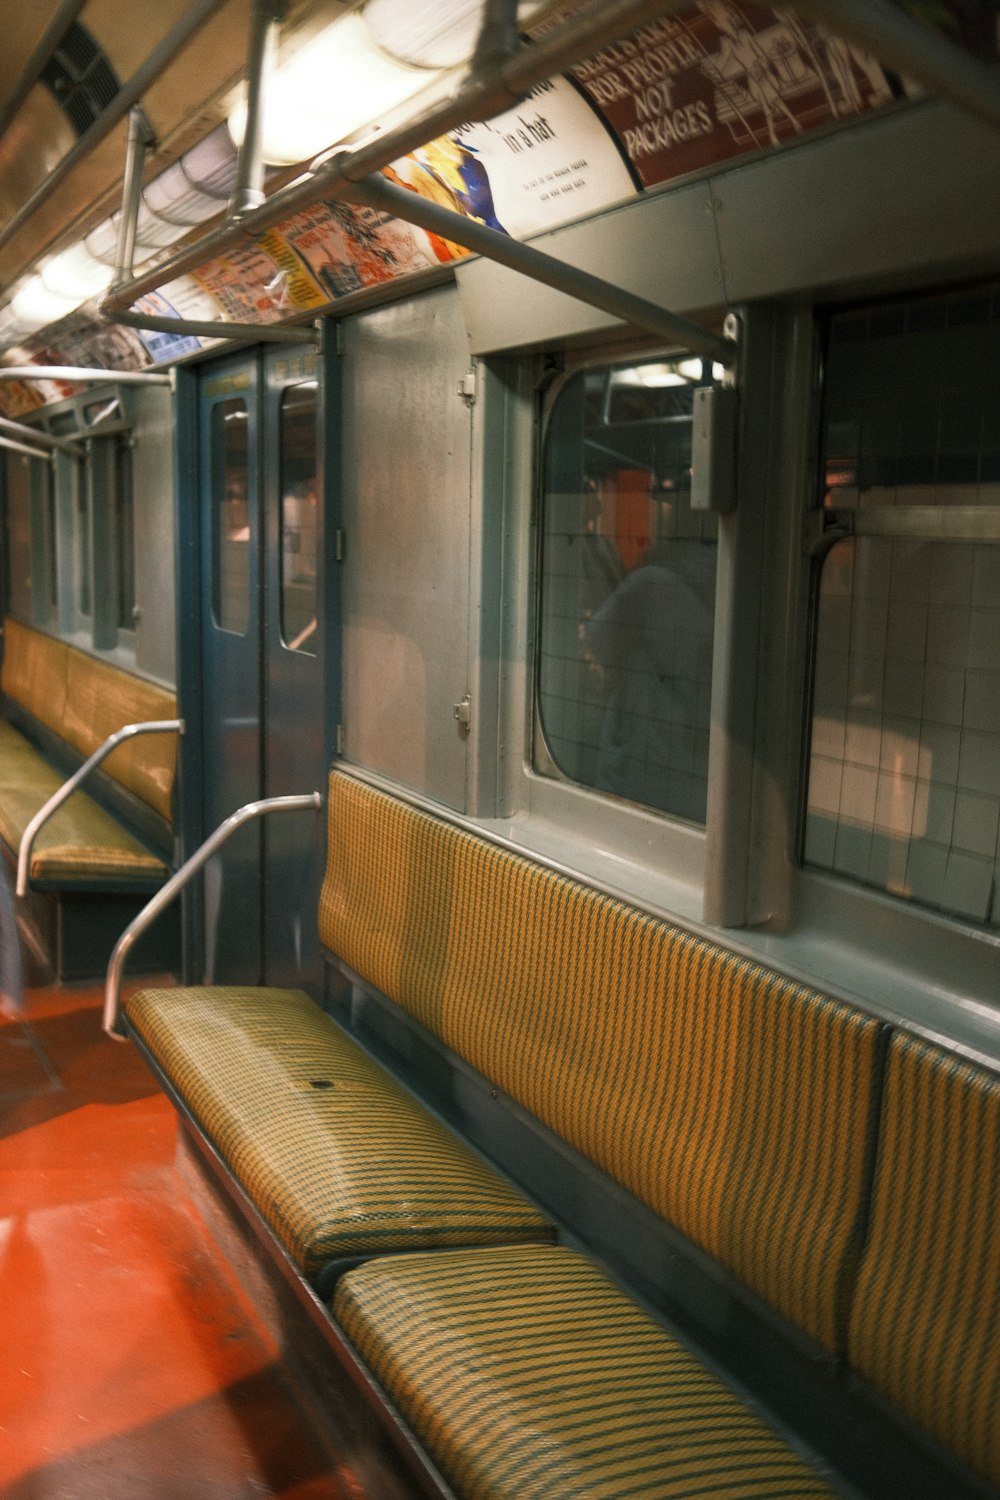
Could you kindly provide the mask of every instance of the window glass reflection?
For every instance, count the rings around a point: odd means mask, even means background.
[[[219,628],[243,635],[248,627],[250,599],[250,547],[248,417],[246,403],[242,398],[233,398],[214,405],[212,412],[212,492],[214,505],[213,590],[213,616]]]
[[[712,381],[711,369],[699,358],[640,362],[579,372],[564,386],[552,410],[546,445],[538,667],[538,711],[547,751],[558,769],[571,779],[700,824],[705,821],[716,561],[716,517],[690,507],[691,427],[694,389]]]
[[[290,649],[315,655],[317,621],[316,598],[318,526],[316,417],[317,409],[317,386],[311,381],[287,389],[282,396],[280,408],[280,483],[282,499],[281,536],[281,575],[280,631],[283,643]]]

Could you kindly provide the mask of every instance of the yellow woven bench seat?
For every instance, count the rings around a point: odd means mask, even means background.
[[[34,842],[29,872],[32,881],[61,883],[161,881],[168,875],[165,863],[146,848],[84,792],[76,792],[41,829]],[[0,724],[0,838],[14,854],[31,819],[60,786],[63,779],[19,732],[5,723]]]
[[[201,987],[142,990],[127,1003],[127,1020],[302,1273],[310,1277],[336,1257],[428,1246],[503,1243],[553,1238],[554,1228],[528,1201],[454,1136],[328,1019],[302,991],[261,988]]]
[[[833,1493],[818,1474],[696,1358],[583,1257],[562,1247],[531,1246],[389,1257],[358,1267],[339,1280],[334,1301],[335,1318],[462,1500],[562,1500],[586,1496],[590,1500],[678,1500],[710,1495],[715,1500],[796,1500]]]
[[[912,1418],[1000,1490],[1000,1078],[918,1039],[896,1034],[888,1057],[870,1229],[851,1312],[848,1354],[853,1366]]]
[[[6,721],[0,720],[0,789],[19,787],[36,789],[47,797],[60,785],[63,778],[47,763],[35,747],[14,727]]]
[[[852,1008],[414,808],[337,770],[329,777],[329,854],[320,904],[320,934],[327,948],[441,1039],[476,1070],[716,1259],[833,1354],[842,1348],[841,1290],[854,1258],[870,1148],[870,1125],[882,1026]]]
[[[176,694],[169,690],[70,646],[64,642],[8,617],[3,626],[3,662],[0,680],[4,694],[86,759],[110,734],[129,723],[177,718]],[[136,737],[120,746],[103,762],[103,770],[168,822],[171,818],[176,761],[176,736],[169,734]]]

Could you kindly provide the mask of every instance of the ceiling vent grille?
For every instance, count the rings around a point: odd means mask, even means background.
[[[78,23],[74,23],[62,39],[42,73],[41,80],[49,89],[68,118],[77,135],[81,137],[120,90],[120,83],[106,55],[88,31]]]

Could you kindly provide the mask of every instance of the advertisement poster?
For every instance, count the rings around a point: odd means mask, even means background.
[[[323,202],[282,224],[279,232],[292,254],[306,267],[312,279],[322,290],[321,301],[332,302],[355,291],[387,282],[399,276],[435,265],[437,259],[424,233],[375,209]]]
[[[616,142],[599,113],[562,77],[537,86],[519,106],[485,123],[466,125],[393,163],[389,175],[428,199],[519,239],[598,210],[635,194],[636,185]]]
[[[905,94],[904,85],[862,50],[786,7],[771,8],[732,0],[700,0],[690,11],[646,25],[629,38],[605,49],[573,70],[574,79],[612,125],[644,186],[651,186],[752,151],[787,143],[813,130],[874,110]]]
[[[38,388],[43,382],[25,382],[18,380],[0,380],[0,414],[10,419],[18,419],[42,407],[46,402],[46,397]]]
[[[179,280],[161,291],[145,295],[133,304],[133,311],[159,317],[215,318],[219,316],[218,308],[211,304],[202,293],[193,306],[191,296],[185,297],[183,285]],[[134,330],[151,360],[156,366],[198,352],[203,346],[203,341],[196,337],[149,330]]]
[[[230,320],[240,322],[259,322],[276,321],[322,303],[325,299],[312,287],[306,287],[298,264],[294,266],[295,275],[290,278],[288,266],[283,267],[262,247],[263,240],[206,262],[193,273],[194,279],[221,307]],[[272,231],[266,238],[277,248]],[[306,299],[304,303],[296,299],[304,295]]]

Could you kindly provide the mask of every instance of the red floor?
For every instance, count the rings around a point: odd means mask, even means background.
[[[276,1351],[229,1276],[173,1170],[174,1114],[132,1047],[107,1040],[100,1030],[100,996],[96,991],[32,990],[23,1020],[0,1023],[0,1495],[5,1500],[191,1500],[195,1497],[241,1500],[276,1495],[288,1500],[359,1500],[367,1493],[311,1428],[276,1360]]]

